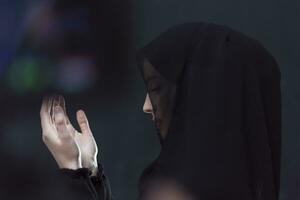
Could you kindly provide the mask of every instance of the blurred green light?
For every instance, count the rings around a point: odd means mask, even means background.
[[[13,62],[9,69],[7,80],[7,83],[12,90],[16,93],[21,95],[27,92],[37,92],[42,91],[46,87],[48,82],[49,82],[46,75],[47,75],[45,66],[48,64],[45,60],[37,58],[25,57],[23,57],[18,59]]]

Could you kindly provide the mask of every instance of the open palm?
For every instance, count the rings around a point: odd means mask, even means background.
[[[90,168],[94,168],[97,167],[97,160],[98,148],[95,140],[92,133],[91,129],[90,129],[88,120],[84,111],[82,110],[78,110],[76,114],[77,121],[82,132],[78,132],[74,127],[70,121],[66,111],[66,107],[64,98],[60,95],[58,99],[60,101],[52,103],[54,106],[59,105],[63,107],[66,119],[66,124],[68,131],[72,134],[74,139],[78,145],[81,153],[81,157],[82,167]]]
[[[98,150],[97,145],[89,126],[88,120],[83,110],[78,110],[76,114],[77,119],[81,132],[79,132],[74,128],[69,119],[66,112],[65,100],[61,95],[49,98],[44,99],[40,113],[41,117],[41,121],[43,134],[43,140],[46,145],[61,168],[72,168],[74,169],[82,167],[89,168],[93,171],[93,174],[97,169],[97,156]]]

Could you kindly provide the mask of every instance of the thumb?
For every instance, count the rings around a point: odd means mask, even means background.
[[[85,134],[91,134],[91,130],[90,129],[88,120],[84,111],[82,110],[78,110],[76,114],[77,120],[82,133]]]

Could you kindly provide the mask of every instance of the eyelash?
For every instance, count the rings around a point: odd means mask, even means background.
[[[150,92],[152,92],[156,91],[160,89],[160,86],[159,86],[157,87],[156,87],[152,89],[150,89]]]

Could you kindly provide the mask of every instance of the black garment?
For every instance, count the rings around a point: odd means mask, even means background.
[[[84,199],[87,200],[113,200],[109,181],[105,175],[103,170],[103,166],[99,163],[98,164],[98,168],[97,173],[95,176],[91,176],[92,174],[91,170],[87,168],[80,168],[76,170],[69,169],[65,168],[59,170],[59,171],[63,176],[63,180],[62,180],[68,187],[68,189],[75,191],[82,194],[86,194]]]
[[[225,26],[199,22],[179,25],[169,29],[151,42],[139,52],[137,58],[154,110],[155,117],[161,122],[156,126],[160,131],[167,130],[166,138],[161,138],[162,147],[158,157],[143,174],[140,180],[140,197],[147,196],[147,191],[154,192],[150,189],[155,180],[170,180],[178,184],[193,197],[200,200],[218,200],[222,199],[239,200],[277,200],[279,195],[280,175],[281,129],[281,104],[280,71],[274,58],[259,42]]]
[[[278,200],[279,195],[280,177],[281,131],[281,106],[280,71],[274,58],[259,42],[225,26],[199,22],[179,25],[169,29],[151,42],[138,53],[137,60],[153,106],[156,124],[162,146],[159,156],[144,170],[139,183],[139,199],[172,199],[172,197],[183,200],[192,199],[209,200]],[[171,198],[163,191],[170,191]],[[165,138],[160,136],[167,133]]]
[[[103,169],[100,164],[97,176],[87,177],[91,173],[88,169],[84,168],[76,170],[67,170],[69,169],[58,170],[56,165],[50,165],[34,158],[21,159],[15,155],[1,150],[0,149],[0,155],[1,159],[0,164],[1,168],[0,173],[0,200],[95,200],[95,193],[97,193],[99,198],[97,199],[105,200],[109,200],[111,199],[108,180],[103,173]],[[91,190],[91,186],[96,189],[93,191]],[[64,176],[61,176],[63,172]]]

